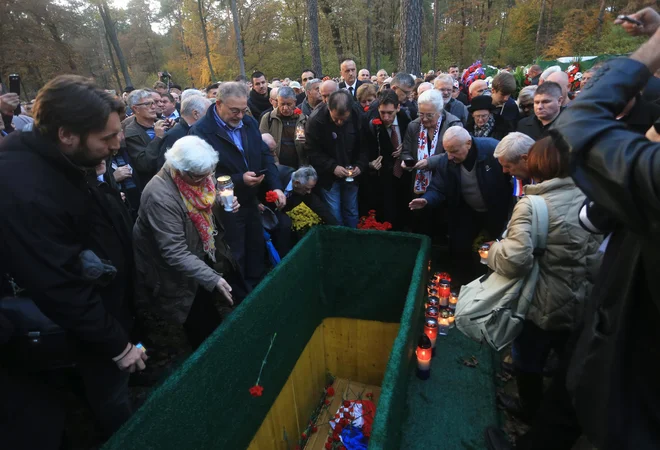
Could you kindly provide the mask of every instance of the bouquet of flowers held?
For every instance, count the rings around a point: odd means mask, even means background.
[[[571,91],[574,92],[579,90],[582,77],[582,74],[580,70],[580,64],[576,61],[567,68],[566,72],[569,77],[569,86]]]

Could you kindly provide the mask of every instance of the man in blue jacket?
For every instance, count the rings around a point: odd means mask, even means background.
[[[440,160],[438,168],[432,175],[430,185],[424,195],[411,201],[409,206],[413,211],[428,206],[437,207],[445,201],[447,202],[449,218],[449,243],[452,259],[459,282],[466,282],[476,275],[477,254],[472,248],[474,239],[483,231],[487,240],[495,239],[503,232],[510,211],[511,199],[510,176],[502,172],[502,168],[493,154],[499,141],[491,138],[473,138],[463,127],[453,126],[444,133],[443,144],[446,152]]]
[[[216,104],[208,109],[206,115],[191,127],[190,134],[198,136],[208,142],[219,153],[219,161],[216,170],[216,176],[230,175],[234,186],[234,192],[242,207],[237,214],[226,214],[222,219],[227,231],[226,238],[247,282],[253,286],[258,283],[264,272],[265,244],[257,197],[261,184],[265,185],[266,190],[274,190],[278,196],[277,208],[283,208],[286,204],[286,197],[283,192],[277,168],[270,150],[262,140],[257,121],[245,114],[247,110],[248,88],[244,83],[236,82],[222,83],[218,90]]]

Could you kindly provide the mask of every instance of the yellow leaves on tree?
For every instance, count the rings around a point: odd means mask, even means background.
[[[598,19],[599,7],[594,8],[578,9],[573,9],[569,11],[564,20],[562,29],[558,34],[554,36],[547,50],[546,57],[553,58],[571,56],[583,56],[588,43],[588,38],[595,36],[598,26]],[[606,22],[613,20],[610,15],[606,14],[604,20]]]

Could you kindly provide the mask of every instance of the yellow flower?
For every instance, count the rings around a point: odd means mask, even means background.
[[[300,204],[287,213],[292,221],[292,229],[295,231],[304,231],[315,225],[322,223],[320,217],[315,213],[304,203],[300,203]]]

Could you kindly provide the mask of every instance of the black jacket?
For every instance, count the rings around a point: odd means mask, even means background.
[[[600,69],[573,103],[560,115],[552,130],[560,145],[570,150],[572,178],[592,201],[606,209],[608,214],[621,226],[610,239],[592,295],[587,303],[583,327],[575,349],[567,379],[582,430],[592,444],[602,450],[615,449],[656,449],[660,440],[660,390],[657,379],[660,368],[660,292],[656,284],[658,277],[660,236],[660,144],[648,141],[645,137],[626,129],[626,125],[615,119],[615,115],[644,87],[652,75],[644,65],[629,59],[615,59]]]
[[[73,164],[51,143],[34,132],[17,132],[4,139],[0,146],[0,252],[0,273],[7,272],[27,291],[44,314],[79,339],[92,353],[110,358],[121,354],[128,342],[128,333],[131,323],[130,315],[132,260],[131,232],[115,214],[109,213],[112,207],[94,183],[88,183],[84,172]],[[88,248],[102,259],[110,260],[118,270],[117,277],[104,288],[83,279],[77,266],[79,254]]]
[[[287,200],[286,205],[282,210],[283,213],[289,212],[297,206],[303,203],[321,218],[326,225],[340,225],[327,204],[314,192],[304,195],[291,191],[289,194],[287,191]],[[286,189],[291,179],[294,169],[290,167],[279,165],[279,170],[282,186]]]
[[[340,180],[334,174],[334,169],[338,166],[344,166],[351,165],[359,167],[363,175],[368,168],[367,152],[363,142],[361,116],[358,108],[354,105],[349,118],[341,127],[336,126],[330,116],[327,104],[319,104],[307,121],[305,133],[306,137],[305,148],[311,164],[317,172],[319,177],[318,184],[321,188],[329,189],[334,181]]]
[[[518,122],[516,131],[520,132],[527,135],[536,141],[548,136],[550,132],[550,128],[556,120],[544,126],[536,116],[537,115],[533,114],[525,118],[524,118]]]
[[[372,161],[383,155],[382,163],[381,174],[391,174],[393,170],[394,160],[391,155],[395,150],[392,145],[391,138],[385,126],[373,124],[373,119],[368,120],[368,117],[363,125],[365,136],[365,143],[367,147],[368,155],[368,161]],[[408,127],[411,121],[407,115],[400,110],[397,114],[397,121],[401,137],[400,144],[403,144]]]
[[[141,125],[135,120],[125,127],[124,132],[126,149],[130,158],[130,163],[134,170],[137,171],[144,186],[156,174],[156,162],[159,156],[162,139],[156,136],[152,140]]]
[[[159,153],[156,162],[156,172],[160,171],[165,162],[164,156],[167,150],[173,146],[175,142],[189,133],[190,127],[182,116],[180,117],[178,123],[173,127],[167,131],[160,144]]]
[[[254,89],[250,91],[248,99],[248,106],[251,112],[253,117],[258,120],[262,116],[263,112],[272,107],[269,98],[271,89],[269,87],[265,95],[258,94]]]
[[[359,80],[356,80],[355,88],[353,93],[352,94],[354,99],[357,100],[357,98],[356,96],[358,88],[363,84],[363,82]],[[338,85],[339,89],[344,89],[348,90],[348,88],[345,82],[340,82]]]
[[[645,135],[647,131],[660,117],[660,105],[644,100],[640,94],[636,98],[636,103],[628,114],[620,120],[626,124],[626,125],[629,130]]]
[[[214,114],[215,106],[211,105],[204,116],[192,126],[189,133],[205,140],[218,152],[219,161],[216,167],[216,176],[225,175],[230,175],[234,185],[235,193],[245,207],[255,203],[260,186],[249,187],[244,184],[243,173],[250,171],[258,174],[262,169],[266,169],[265,178],[262,184],[267,190],[278,189],[283,189],[280,182],[277,168],[270,150],[262,140],[258,123],[252,117],[244,116],[241,131],[244,154],[240,151],[226,131],[217,124]]]

